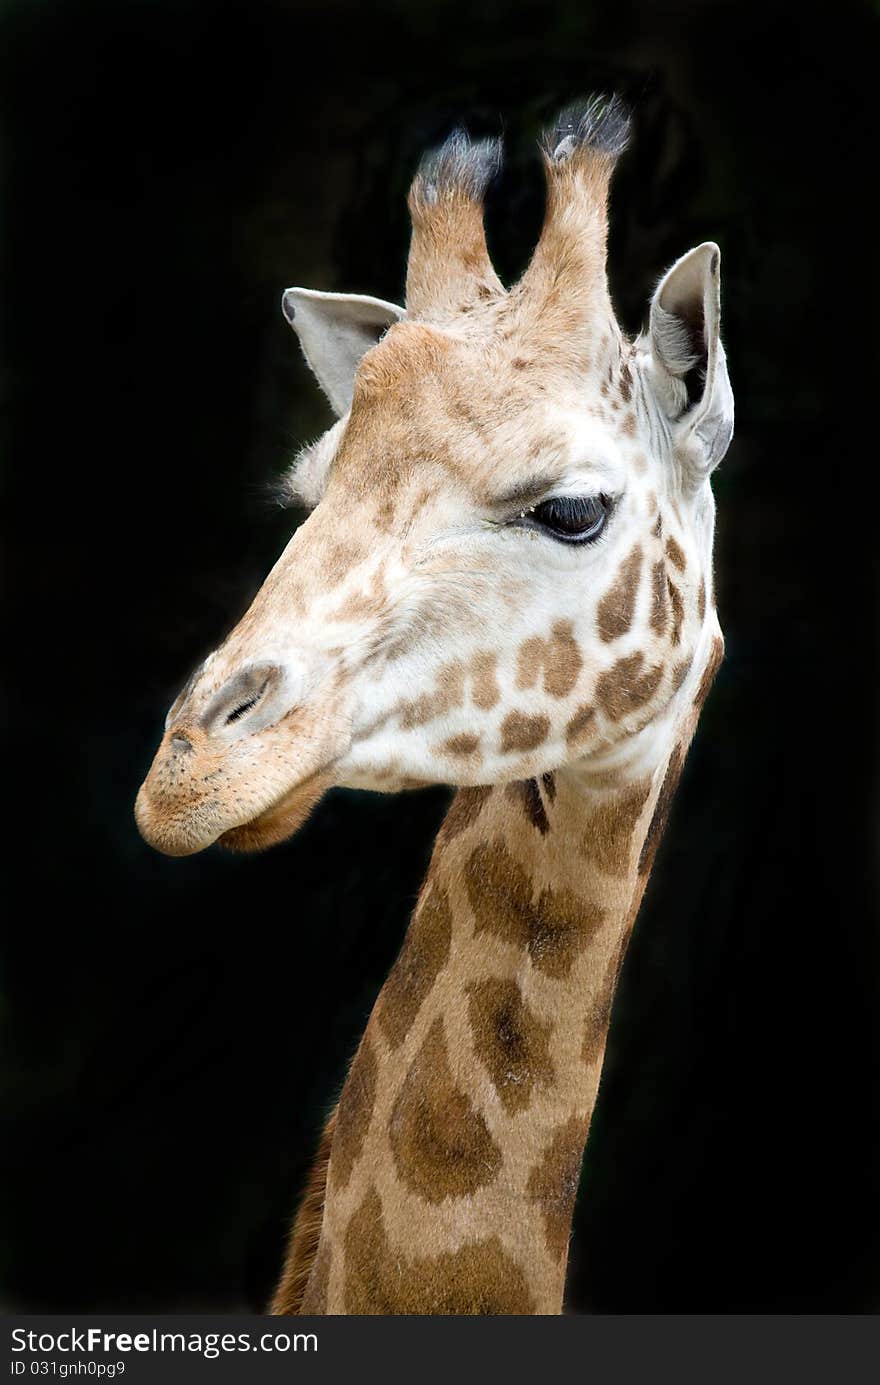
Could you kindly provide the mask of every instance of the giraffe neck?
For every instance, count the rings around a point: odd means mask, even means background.
[[[459,791],[444,822],[403,948],[377,1001],[335,1113],[317,1253],[300,1310],[304,1313],[560,1313],[571,1220],[583,1151],[598,1088],[614,987],[705,688],[697,700],[684,719],[652,739],[653,753],[614,767],[585,762],[538,781]]]

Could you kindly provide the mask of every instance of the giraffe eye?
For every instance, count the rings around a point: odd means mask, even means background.
[[[529,512],[527,522],[539,527],[561,541],[574,544],[585,543],[595,540],[603,530],[610,510],[610,500],[603,495],[584,497],[559,496],[542,502]]]

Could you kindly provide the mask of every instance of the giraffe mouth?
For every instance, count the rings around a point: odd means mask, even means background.
[[[297,831],[332,784],[332,775],[329,769],[323,768],[313,773],[279,798],[275,803],[248,822],[227,830],[217,838],[217,844],[228,850],[244,853],[265,850],[286,840]]]

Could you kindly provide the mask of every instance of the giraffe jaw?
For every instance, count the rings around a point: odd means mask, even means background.
[[[287,792],[273,805],[250,821],[223,832],[217,839],[217,844],[233,852],[246,853],[261,851],[278,844],[295,834],[333,783],[332,775],[326,770],[318,770]]]

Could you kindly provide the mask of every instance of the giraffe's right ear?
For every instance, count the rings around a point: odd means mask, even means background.
[[[720,251],[714,242],[706,242],[685,254],[663,277],[651,301],[648,335],[651,380],[657,401],[669,420],[674,451],[691,484],[696,486],[706,479],[725,454],[733,434],[734,404],[720,332]]]
[[[374,345],[387,328],[404,318],[406,310],[389,302],[368,296],[338,294],[295,287],[286,289],[282,298],[282,310],[286,319],[296,332],[308,363],[338,416],[345,414],[351,406],[355,373],[361,357]]]

